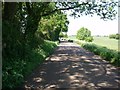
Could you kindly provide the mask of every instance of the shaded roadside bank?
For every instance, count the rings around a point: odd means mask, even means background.
[[[32,73],[32,71],[38,67],[38,65],[40,65],[44,62],[45,58],[52,54],[57,45],[56,44],[56,43],[49,41],[45,40],[47,41],[44,41],[43,45],[42,43],[40,47],[33,50],[29,49],[30,48],[26,49],[26,51],[25,58],[21,59],[20,57],[14,58],[9,58],[9,60],[5,60],[3,61],[2,72],[2,87],[3,85],[2,89],[5,90],[14,90],[14,88],[19,87],[17,86],[21,85],[22,82],[24,82],[24,78],[25,78]]]

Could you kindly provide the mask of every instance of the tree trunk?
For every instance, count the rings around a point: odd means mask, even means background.
[[[14,16],[17,10],[17,3],[15,2],[5,2],[4,5],[3,20],[12,21],[14,18]]]

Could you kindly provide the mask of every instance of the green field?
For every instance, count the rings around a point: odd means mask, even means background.
[[[118,52],[118,40],[113,39],[109,39],[109,37],[94,37],[94,39],[93,43],[98,44],[96,45],[104,46],[110,49],[117,50]]]
[[[68,39],[75,40],[76,40],[76,36],[75,35],[73,36],[68,36]]]
[[[118,40],[113,39],[109,39],[109,37],[94,37],[94,41],[91,43],[94,43],[101,46],[104,46],[110,49],[117,50],[118,52]],[[67,38],[74,40],[76,40],[76,36],[70,36]],[[119,46],[120,46],[120,45],[119,44]],[[120,47],[119,48],[120,50]]]

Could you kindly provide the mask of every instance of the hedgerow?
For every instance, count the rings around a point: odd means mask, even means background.
[[[104,59],[108,61],[112,64],[118,67],[119,65],[120,67],[120,52],[106,48],[106,47],[96,45],[96,44],[85,43],[81,45],[82,47],[90,51],[95,53],[95,54],[99,55]]]

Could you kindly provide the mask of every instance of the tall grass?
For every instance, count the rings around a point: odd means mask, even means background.
[[[112,64],[118,67],[120,67],[120,52],[116,51],[117,50],[112,50],[105,47],[94,44],[85,43],[81,45],[82,47],[90,51],[95,53],[95,54],[99,55],[104,59],[108,61]]]
[[[5,89],[8,88],[6,89],[10,89],[12,90],[18,86],[21,85],[21,84],[24,80],[25,77],[30,74],[33,70],[34,69],[40,64],[43,62],[44,62],[45,58],[51,54],[56,46],[57,46],[56,43],[49,41],[44,41],[43,45],[42,43],[40,47],[34,50],[30,50],[28,47],[27,52],[28,52],[25,58],[24,59],[16,58],[11,59],[7,60],[3,60],[2,76],[2,85],[3,87],[1,88]]]

